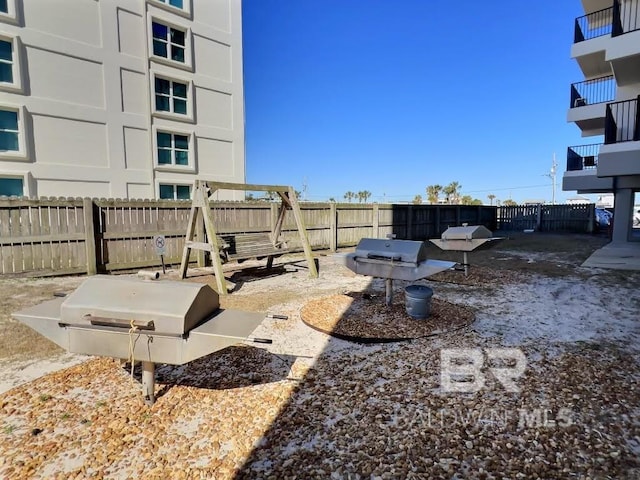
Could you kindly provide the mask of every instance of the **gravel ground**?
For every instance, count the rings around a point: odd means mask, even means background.
[[[640,479],[640,400],[638,388],[640,342],[638,274],[633,272],[614,285],[606,272],[590,269],[563,272],[562,277],[528,273],[489,284],[466,285],[421,281],[434,289],[437,298],[473,309],[477,320],[468,328],[430,338],[392,344],[362,345],[339,340],[305,326],[300,319],[300,310],[310,301],[345,292],[378,292],[384,298],[384,282],[359,277],[322,257],[320,279],[308,279],[304,268],[285,267],[279,276],[233,276],[238,290],[223,301],[225,306],[289,315],[289,320],[265,320],[253,336],[273,338],[272,346],[238,345],[182,366],[158,366],[157,404],[146,408],[141,397],[138,370],[131,379],[127,368],[114,360],[93,358],[20,385],[0,395],[0,478],[276,478],[362,478],[513,479],[517,478]],[[476,392],[448,392],[441,373],[443,351],[455,348],[470,349],[485,366],[461,387],[484,378],[484,387]],[[498,378],[513,362],[489,358],[494,348],[518,349],[527,365],[510,390]],[[204,273],[191,281],[212,281]],[[537,255],[534,262],[544,263],[544,254]],[[399,294],[406,284],[394,282]]]

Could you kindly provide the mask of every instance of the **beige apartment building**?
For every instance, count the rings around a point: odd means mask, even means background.
[[[575,19],[575,34],[571,54],[580,67],[585,79],[571,85],[568,121],[573,122],[580,128],[583,137],[598,137],[587,144],[569,147],[567,155],[567,169],[563,177],[563,190],[581,193],[614,193],[614,209],[613,244],[640,240],[640,95],[640,0],[582,0],[585,14]]]
[[[0,195],[129,198],[189,198],[191,185],[196,177],[233,182],[245,182],[244,113],[242,66],[241,0],[0,0]]]

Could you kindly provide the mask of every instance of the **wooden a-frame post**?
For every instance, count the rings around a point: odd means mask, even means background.
[[[180,269],[180,278],[186,278],[190,254],[192,249],[209,251],[211,254],[218,291],[220,295],[227,295],[226,281],[222,271],[221,248],[215,227],[209,202],[214,193],[219,190],[261,191],[278,193],[282,201],[276,223],[273,229],[271,240],[274,246],[280,236],[287,208],[292,210],[308,265],[310,278],[318,278],[318,272],[307,235],[306,229],[294,189],[289,186],[244,184],[197,180],[194,184],[193,200],[187,227],[184,247]],[[204,220],[207,242],[194,242],[199,210]],[[272,266],[274,256],[269,254],[267,262],[268,269]]]

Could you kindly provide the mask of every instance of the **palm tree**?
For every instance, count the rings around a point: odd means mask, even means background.
[[[336,203],[336,199],[333,197],[331,197],[327,200],[331,203]]]
[[[436,185],[431,185],[427,186],[426,190],[428,202],[431,204],[437,204],[439,200],[439,197],[443,187],[441,185],[435,184]]]
[[[366,203],[368,199],[371,195],[371,192],[364,190],[365,191],[360,191],[357,193],[357,197],[360,203]]]
[[[422,196],[418,194],[414,197],[413,202],[415,204],[422,204]]]
[[[502,202],[503,207],[504,206],[517,206],[517,203],[511,199],[507,199]]]
[[[353,199],[357,196],[356,195],[355,193],[351,191],[347,191],[344,195],[344,197],[350,204],[352,200]]]
[[[497,197],[493,194],[489,194],[488,196],[487,194],[487,198],[491,201],[490,202],[491,207],[493,204],[493,200]]]
[[[455,204],[459,203],[461,186],[458,181],[453,181],[448,185],[443,188],[443,192],[446,196],[446,202],[450,204]]]

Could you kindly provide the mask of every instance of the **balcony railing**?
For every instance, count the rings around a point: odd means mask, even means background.
[[[613,37],[638,30],[640,29],[640,6],[638,1],[629,1],[621,3],[620,0],[614,0],[613,11],[613,17],[614,19],[612,33]]]
[[[614,8],[610,7],[581,17],[576,18],[574,30],[574,43],[578,43],[587,40],[611,34],[613,30]]]
[[[605,128],[605,144],[610,144],[631,141],[640,141],[640,109],[637,107],[640,102],[640,95],[637,99],[616,102],[608,104],[606,109]]]
[[[613,6],[605,9],[601,10],[576,18],[574,29],[574,44],[587,40],[607,35],[614,37],[627,33],[640,30],[640,3],[637,1],[620,2],[620,0],[613,0]]]
[[[597,169],[599,151],[602,144],[592,144],[586,145],[568,147],[567,152],[567,171],[576,171],[593,169]]]
[[[572,84],[571,87],[570,100],[571,98],[570,108],[573,108],[588,105],[610,102],[615,99],[616,87],[616,83],[613,75],[602,77]]]

